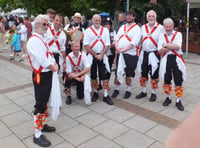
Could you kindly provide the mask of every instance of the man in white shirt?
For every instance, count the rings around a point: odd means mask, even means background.
[[[142,92],[136,96],[136,99],[140,99],[147,96],[146,80],[147,82],[148,80],[148,75],[149,73],[151,77],[151,81],[152,91],[151,96],[149,99],[150,102],[156,101],[157,95],[156,96],[156,91],[158,88],[159,76],[159,72],[160,56],[157,51],[159,35],[163,33],[165,31],[164,30],[163,26],[156,22],[156,12],[152,10],[151,10],[147,12],[147,19],[148,23],[144,24],[142,27],[142,50],[139,59],[138,64],[138,68],[139,72],[141,72],[140,82],[140,86],[142,86]]]
[[[108,79],[107,75],[109,71],[110,73],[110,66],[109,68],[108,58],[106,55],[108,49],[110,45],[110,38],[108,29],[101,26],[101,16],[97,14],[95,14],[92,19],[93,23],[93,25],[87,29],[86,30],[84,34],[84,38],[83,43],[84,47],[87,51],[88,53],[88,57],[92,65],[91,66],[91,70],[92,88],[94,89],[94,93],[92,97],[92,101],[96,101],[98,98],[98,92],[97,69],[98,67],[98,75],[101,81],[102,80],[103,82],[103,91],[104,89],[103,101],[110,105],[113,105],[113,103],[108,94],[108,90],[109,88],[108,83]]]
[[[123,82],[123,76],[125,73],[126,77],[126,82],[127,88],[124,97],[124,99],[128,99],[131,95],[133,79],[135,75],[135,70],[137,65],[138,57],[136,54],[136,47],[138,46],[141,36],[141,30],[139,26],[134,22],[136,16],[134,11],[133,10],[129,10],[127,13],[126,20],[127,23],[120,27],[120,28],[115,38],[115,49],[117,54],[118,52],[117,59],[117,67],[115,81],[114,80],[115,85],[115,89],[112,95],[113,98],[117,97],[117,96],[119,93],[120,86]]]
[[[49,26],[47,31],[45,35],[45,39],[47,42],[50,48],[53,53],[55,59],[59,67],[59,71],[61,66],[62,67],[64,72],[66,67],[65,60],[65,52],[66,36],[61,27],[63,19],[62,15],[58,14],[55,14],[54,18],[53,16],[53,25]]]
[[[80,42],[78,41],[72,41],[72,45],[71,46],[72,52],[69,53],[66,58],[66,62],[67,68],[66,66],[65,87],[66,87],[65,90],[67,95],[66,104],[70,105],[71,103],[71,85],[74,80],[77,86],[76,89],[76,92],[78,99],[83,99],[84,95],[84,84],[83,82],[85,78],[85,76],[90,70],[90,64],[85,53],[81,51],[80,50]]]
[[[184,61],[182,57],[182,52],[181,48],[182,44],[182,34],[179,32],[173,30],[174,28],[174,23],[172,19],[171,18],[168,18],[164,19],[163,24],[165,29],[165,33],[161,34],[158,43],[158,50],[162,57],[160,64],[160,76],[164,82],[163,88],[164,92],[167,96],[165,101],[163,102],[163,106],[168,106],[172,101],[171,102],[172,97],[171,95],[172,87],[171,82],[172,78],[173,78],[175,86],[174,91],[177,98],[176,102],[176,106],[179,110],[183,112],[184,108],[180,100],[183,95],[183,88],[182,84],[183,82],[186,78],[186,69]]]
[[[37,144],[42,147],[47,147],[51,145],[51,142],[48,140],[46,138],[42,133],[43,132],[53,132],[56,130],[55,127],[48,126],[47,124],[44,124],[47,117],[47,104],[49,100],[52,84],[52,73],[58,71],[58,65],[57,65],[53,56],[47,44],[44,39],[44,35],[46,32],[48,28],[48,21],[49,19],[47,15],[38,15],[35,20],[35,32],[29,40],[27,44],[27,49],[29,56],[28,56],[31,66],[33,70],[33,74],[32,74],[34,89],[35,97],[34,124],[35,132],[33,140],[33,142]]]
[[[46,10],[46,15],[50,16],[49,17],[49,23],[48,21],[49,25],[50,25],[54,24],[53,23],[54,18],[53,18],[56,13],[56,11],[51,8],[50,8]]]

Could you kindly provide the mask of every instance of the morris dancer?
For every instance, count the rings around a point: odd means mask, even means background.
[[[30,63],[33,69],[33,73],[32,75],[34,88],[35,98],[36,104],[35,102],[34,119],[35,133],[34,135],[33,142],[37,144],[42,147],[47,147],[51,145],[51,142],[48,140],[46,138],[42,133],[43,132],[53,132],[57,129],[54,127],[49,126],[46,124],[44,124],[48,113],[47,112],[47,104],[49,100],[52,84],[52,72],[57,72],[58,70],[58,65],[57,65],[53,56],[49,49],[48,45],[47,44],[44,40],[44,33],[47,31],[48,27],[48,23],[49,17],[46,15],[38,15],[35,20],[35,32],[31,38],[29,40],[27,44],[27,49],[29,56]]]
[[[173,30],[174,28],[174,23],[172,19],[171,18],[168,18],[164,19],[163,24],[165,29],[165,33],[161,35],[160,36],[158,44],[158,48],[159,52],[162,56],[161,62],[160,65],[160,75],[161,77],[164,81],[163,89],[165,94],[167,94],[166,100],[163,102],[163,106],[168,106],[172,101],[171,102],[172,97],[171,94],[172,88],[171,81],[173,77],[175,85],[174,91],[177,98],[176,103],[176,107],[181,111],[185,110],[184,109],[184,108],[181,101],[181,97],[183,96],[183,88],[182,84],[183,82],[186,78],[186,69],[184,61],[182,57],[182,52],[181,48],[182,44],[182,34],[179,32]]]
[[[108,49],[110,45],[110,38],[108,29],[101,26],[101,16],[97,14],[95,14],[92,19],[93,23],[93,25],[87,29],[86,29],[83,42],[85,48],[89,54],[88,53],[88,57],[92,65],[91,66],[91,70],[92,88],[94,89],[94,93],[92,97],[92,101],[96,101],[98,98],[98,92],[97,69],[98,67],[98,75],[101,81],[102,80],[103,82],[103,91],[104,89],[103,101],[110,105],[113,105],[113,103],[108,94],[109,85],[108,82],[107,75],[109,71],[110,73],[110,66],[109,68],[108,58],[106,55]]]
[[[141,36],[141,30],[139,26],[134,22],[136,15],[134,11],[133,10],[129,10],[127,13],[126,20],[127,23],[125,24],[121,27],[120,28],[116,36],[115,41],[115,47],[117,54],[118,52],[117,59],[117,67],[115,81],[114,80],[115,85],[115,89],[112,95],[113,98],[117,97],[117,96],[119,93],[120,86],[123,82],[123,74],[127,75],[126,76],[126,83],[127,87],[126,91],[124,95],[124,99],[128,99],[131,95],[133,79],[135,75],[135,70],[137,65],[138,57],[136,54],[136,46],[138,46]]]
[[[88,82],[85,81],[87,76],[89,79],[89,76],[87,75],[86,77],[86,75],[90,70],[90,64],[85,53],[81,51],[80,50],[80,42],[78,41],[72,41],[72,45],[71,46],[72,52],[67,55],[66,60],[66,66],[67,64],[66,72],[67,74],[65,80],[65,86],[67,90],[67,95],[66,104],[70,105],[71,103],[71,87],[72,81],[75,81],[76,85],[77,85],[76,90],[76,92],[78,99],[82,99],[84,97],[88,97],[84,100],[88,99],[92,99],[90,97],[90,91],[88,91],[87,91],[87,87],[88,89],[89,90],[91,89],[90,78]],[[84,83],[86,83],[88,84],[84,88]],[[90,104],[92,102],[86,102],[86,104]],[[84,92],[88,92],[86,93],[88,94],[84,94]]]
[[[164,29],[163,26],[156,22],[156,12],[152,10],[151,10],[147,12],[147,19],[148,23],[142,26],[142,49],[138,62],[138,68],[141,73],[140,82],[140,86],[142,86],[142,91],[138,96],[137,94],[136,99],[139,99],[147,96],[147,93],[146,82],[148,79],[148,73],[149,73],[151,77],[151,81],[152,91],[151,96],[149,99],[150,103],[151,102],[155,101],[157,97],[156,93],[156,89],[158,89],[159,76],[159,72],[160,56],[157,52],[157,48],[158,46],[157,44],[159,37],[160,34],[164,33]]]

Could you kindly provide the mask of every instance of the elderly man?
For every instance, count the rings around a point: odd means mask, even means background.
[[[93,23],[93,25],[87,29],[86,29],[83,42],[84,46],[88,53],[88,57],[92,65],[91,66],[91,70],[92,88],[94,89],[94,93],[92,97],[92,101],[96,101],[98,98],[98,92],[97,69],[98,67],[98,75],[101,81],[102,80],[103,82],[103,88],[104,90],[103,101],[110,105],[113,105],[113,103],[108,94],[108,88],[109,90],[108,81],[107,75],[110,70],[108,61],[108,57],[106,55],[108,49],[110,45],[110,38],[108,29],[101,26],[101,16],[97,14],[95,14],[92,19]]]
[[[90,70],[90,64],[85,53],[81,51],[80,50],[80,42],[78,41],[72,41],[72,45],[71,46],[72,52],[67,55],[66,60],[66,65],[67,65],[66,69],[65,86],[67,90],[67,95],[66,104],[70,105],[71,103],[71,86],[73,81],[74,81],[77,87],[76,88],[76,92],[78,99],[82,99],[84,96],[84,92],[88,92],[86,91],[84,91],[84,81],[86,77],[86,75]],[[85,93],[85,97],[87,96]],[[90,77],[88,76],[87,76],[88,78]],[[89,83],[90,85],[90,80]],[[90,95],[90,92],[89,93]]]
[[[166,100],[163,102],[163,106],[168,106],[172,101],[171,102],[172,97],[171,95],[172,87],[171,82],[172,78],[173,78],[175,85],[174,91],[177,98],[176,102],[176,106],[179,110],[183,112],[184,108],[180,100],[183,95],[183,88],[182,84],[183,82],[186,78],[186,69],[184,61],[182,57],[182,52],[181,48],[182,44],[182,34],[179,32],[173,30],[174,28],[174,23],[172,19],[171,18],[167,18],[163,20],[163,24],[165,29],[165,33],[161,35],[160,35],[158,43],[158,50],[162,57],[160,65],[160,75],[161,77],[164,81],[163,89],[165,94],[167,94]]]
[[[159,75],[159,69],[160,57],[157,53],[157,49],[158,45],[157,45],[159,37],[160,34],[164,33],[164,29],[163,26],[156,22],[156,12],[152,10],[151,10],[147,12],[147,19],[148,23],[142,26],[142,50],[139,59],[138,64],[138,68],[141,73],[140,82],[140,86],[142,86],[142,91],[138,96],[137,94],[136,99],[140,99],[147,96],[147,93],[146,82],[148,79],[148,75],[149,73],[151,77],[151,81],[152,91],[151,96],[149,99],[150,103],[151,102],[155,101],[157,97],[156,93],[156,89],[158,89]]]
[[[35,102],[34,119],[35,133],[34,135],[33,142],[37,144],[42,147],[47,147],[51,145],[51,142],[48,140],[46,138],[42,133],[43,132],[53,132],[56,130],[55,127],[51,127],[46,124],[44,124],[47,116],[47,104],[49,100],[52,84],[52,72],[57,72],[58,70],[58,65],[57,65],[53,56],[47,44],[44,39],[44,35],[46,32],[48,28],[48,24],[49,18],[47,15],[38,15],[35,20],[35,32],[29,40],[27,44],[27,49],[29,56],[30,63],[33,70],[33,74],[32,74],[34,89],[35,94],[35,98],[36,104]]]
[[[60,14],[55,14],[53,18],[53,24],[50,26],[49,26],[47,31],[45,35],[45,39],[47,42],[50,48],[53,53],[55,59],[59,67],[59,71],[61,66],[62,67],[64,72],[66,67],[65,58],[65,52],[66,36],[64,32],[63,32],[61,27],[63,19],[62,15]]]
[[[138,46],[141,36],[141,30],[139,26],[134,22],[136,15],[134,11],[133,10],[129,10],[127,13],[126,20],[127,23],[122,26],[119,30],[115,38],[115,49],[118,54],[117,57],[117,67],[115,81],[114,80],[115,85],[115,89],[112,95],[113,98],[117,97],[118,93],[119,95],[120,86],[123,82],[123,76],[125,73],[126,77],[126,83],[127,87],[126,91],[124,95],[124,99],[128,99],[131,95],[133,79],[135,75],[135,70],[137,65],[138,57],[136,54],[136,47]]]

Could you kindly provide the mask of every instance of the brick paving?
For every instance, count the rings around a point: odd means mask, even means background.
[[[58,148],[92,148],[96,147],[113,148],[162,148],[167,137],[173,129],[179,125],[192,111],[198,103],[200,94],[200,84],[197,83],[200,79],[199,75],[200,71],[200,55],[189,53],[189,57],[185,58],[188,74],[188,79],[184,84],[185,90],[185,94],[182,99],[186,110],[183,112],[178,111],[175,106],[175,98],[171,105],[163,108],[162,103],[165,97],[162,91],[162,82],[159,83],[158,98],[156,102],[149,102],[148,97],[138,100],[134,98],[141,90],[138,82],[139,74],[137,71],[131,98],[126,100],[122,99],[125,86],[122,87],[119,97],[114,99],[115,106],[109,106],[103,102],[101,99],[89,106],[85,105],[83,100],[77,100],[73,89],[72,104],[69,106],[65,104],[65,95],[62,93],[63,101],[61,109],[61,113],[56,123],[49,118],[48,120],[49,124],[56,126],[57,129],[55,133],[44,133],[52,143],[51,147]],[[32,72],[27,59],[23,62],[13,61],[9,61],[9,50],[2,50],[0,53],[0,133],[0,147],[4,148],[9,147],[13,147],[13,145],[18,148],[29,147],[35,148],[39,147],[32,142],[34,128],[33,127],[33,120],[32,113],[34,102],[34,95],[31,77]],[[113,90],[113,75],[110,82],[110,89],[109,93],[111,94]]]

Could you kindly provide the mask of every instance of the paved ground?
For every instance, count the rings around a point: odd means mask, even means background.
[[[176,109],[175,105],[175,99],[173,99],[173,103],[168,107],[163,107],[162,103],[165,98],[162,91],[162,82],[159,83],[160,87],[158,91],[158,98],[156,102],[152,103],[148,102],[149,92],[148,97],[140,100],[136,100],[135,97],[140,91],[140,87],[138,81],[139,74],[136,76],[131,98],[127,100],[121,99],[124,94],[123,87],[118,98],[114,99],[115,105],[113,106],[109,106],[100,100],[90,106],[85,105],[83,101],[76,99],[76,95],[73,95],[73,101],[72,105],[68,106],[65,103],[65,97],[63,94],[63,103],[60,116],[56,122],[52,122],[49,118],[48,121],[51,125],[55,125],[57,129],[55,133],[45,134],[52,143],[52,148],[162,148],[167,137],[171,131],[187,117],[198,103],[200,94],[199,90],[200,88],[200,77],[198,77],[200,72],[200,55],[189,53],[189,57],[185,58],[188,74],[188,80],[184,83],[185,91],[183,99],[183,103],[185,107],[185,111],[181,112]],[[24,62],[12,61],[9,60],[9,50],[0,50],[0,132],[0,148],[7,148],[13,147],[18,148],[35,148],[39,147],[32,142],[33,134],[34,130],[33,125],[33,118],[32,113],[34,101],[33,90],[31,79],[31,71],[27,58]],[[113,83],[110,83],[110,94],[112,93],[113,87]]]

